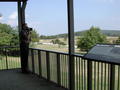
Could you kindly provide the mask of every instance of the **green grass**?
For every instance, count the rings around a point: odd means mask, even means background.
[[[7,69],[8,66],[8,69],[19,68],[21,67],[20,60],[20,58],[18,57],[7,56],[7,58],[4,56],[0,56],[0,70]],[[6,59],[7,59],[7,60],[6,61]]]
[[[32,46],[32,48],[38,48],[42,49],[55,51],[60,52],[68,52],[68,47],[63,45],[62,44],[59,48],[59,45],[47,45],[40,44]],[[75,53],[78,54],[85,54],[87,52],[83,51],[79,51],[81,50],[77,48],[76,50],[75,48]]]

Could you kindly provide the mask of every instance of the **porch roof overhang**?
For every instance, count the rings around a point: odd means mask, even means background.
[[[0,2],[16,2],[21,1],[22,2],[27,1],[29,0],[0,0]]]

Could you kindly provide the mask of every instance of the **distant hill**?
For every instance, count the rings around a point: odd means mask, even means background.
[[[108,36],[120,36],[120,30],[101,30],[102,33]],[[84,32],[87,32],[85,31],[77,31],[79,32],[75,32],[75,36],[82,36]]]
[[[102,33],[108,36],[120,36],[120,30],[101,30]],[[66,33],[62,34],[55,35],[47,36],[40,36],[44,39],[48,39],[59,38],[64,38],[68,36],[68,34]],[[75,36],[82,36],[84,33],[85,32],[88,30],[83,30],[85,31],[81,31],[75,32]]]
[[[106,35],[109,36],[120,36],[120,30],[102,30],[101,32]]]

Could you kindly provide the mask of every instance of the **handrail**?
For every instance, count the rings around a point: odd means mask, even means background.
[[[57,53],[66,55],[70,55],[68,53],[64,52],[59,52],[51,50],[42,49],[38,48],[28,48],[31,49],[36,50],[45,51],[53,53]]]
[[[113,89],[118,87],[114,87],[117,85],[119,86],[120,80],[120,76],[119,78],[120,72],[120,64],[118,63],[106,61],[99,60],[101,61],[85,58],[84,55],[78,54],[74,54],[70,56],[73,57],[73,64],[72,64],[74,67],[74,72],[73,72],[70,70],[69,69],[69,53],[60,52],[49,50],[42,49],[38,48],[30,48],[29,61],[29,69],[31,72],[36,74],[43,78],[44,78],[49,81],[56,83],[58,85],[68,89],[69,88],[69,84],[67,83],[70,83],[68,77],[69,79],[69,74],[72,74],[69,72],[71,72],[74,73],[73,78],[75,81],[74,85],[72,86],[76,88],[75,90],[93,90],[93,87],[95,90],[98,89],[100,87],[107,88],[111,88],[107,90],[120,90],[120,86],[118,89]],[[101,88],[101,90],[105,90],[103,89]],[[105,79],[106,78],[108,79]],[[104,79],[106,80],[103,80]]]
[[[13,69],[21,68],[20,55],[20,50],[18,46],[0,46],[0,70]]]
[[[0,48],[19,48],[19,46],[0,46]]]
[[[84,57],[84,55],[80,54],[74,54],[71,56],[75,56],[80,57],[83,59],[92,61],[101,62],[107,63],[111,64],[120,65],[120,63],[118,63],[111,61],[99,60],[99,61],[95,59],[89,59]],[[62,54],[67,55],[69,55],[69,53],[64,52],[60,52],[56,51],[43,49],[37,48],[30,48],[30,49],[43,51],[54,53]]]

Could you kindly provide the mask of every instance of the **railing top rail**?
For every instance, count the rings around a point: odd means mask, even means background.
[[[80,54],[73,54],[73,56],[75,56],[83,58],[84,55]]]
[[[73,56],[83,58],[81,59],[92,61],[105,63],[117,65],[120,65],[120,63],[111,61],[100,60],[90,59],[84,57],[84,55],[78,54],[73,54]],[[54,51],[50,50],[48,50],[37,48],[30,48],[30,49],[42,51],[54,53],[66,55],[69,55],[69,53],[61,52]]]
[[[120,63],[116,62],[109,61],[101,60],[89,59],[84,57],[84,55],[80,55],[82,54],[78,55],[80,54],[73,54],[75,55],[73,56],[80,57],[85,60],[90,61],[100,62],[105,63],[117,65],[120,65]]]
[[[91,61],[99,62],[111,64],[118,65],[120,65],[120,63],[119,62],[115,62],[111,61],[102,60],[90,59],[83,57],[83,59]]]
[[[19,48],[19,46],[0,46],[0,48]]]
[[[70,55],[68,53],[64,52],[60,52],[49,50],[37,48],[30,48],[30,49],[42,51],[54,53],[62,54],[66,55]]]

